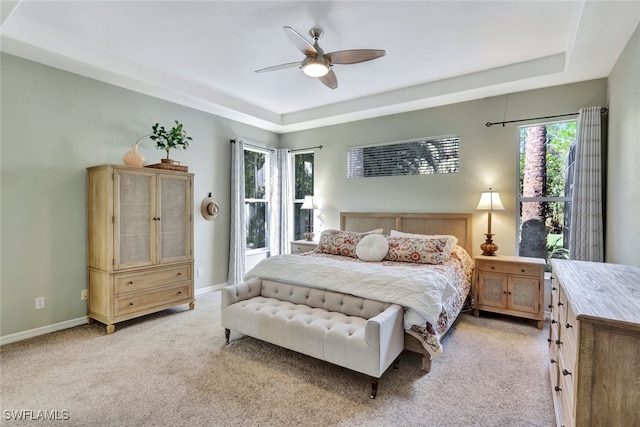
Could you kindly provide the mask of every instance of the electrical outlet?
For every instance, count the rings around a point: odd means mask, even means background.
[[[44,297],[40,297],[35,299],[35,308],[38,309],[44,309],[45,307],[45,299]]]
[[[83,289],[85,290],[81,290],[81,300],[87,300],[88,298],[88,293],[87,289]]]
[[[203,277],[204,272],[203,269],[204,268],[198,268],[197,271],[197,277]]]

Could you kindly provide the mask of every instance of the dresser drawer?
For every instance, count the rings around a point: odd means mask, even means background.
[[[488,262],[482,262],[478,263],[477,267],[479,271],[491,272],[515,275],[533,276],[538,277],[540,274],[540,267],[535,265],[517,264],[513,264],[501,262],[492,263]]]
[[[140,292],[122,296],[116,297],[115,302],[115,307],[116,317],[125,316],[134,313],[154,308],[155,307],[177,305],[183,300],[186,302],[192,299],[190,283],[187,282],[166,287],[159,288],[155,290],[146,292]]]
[[[114,291],[116,295],[153,288],[159,286],[180,282],[191,279],[191,271],[190,264],[184,264],[182,265],[174,266],[163,268],[158,268],[151,271],[145,272],[118,274],[114,276],[115,286]]]
[[[298,254],[311,251],[315,249],[316,249],[318,243],[313,241],[295,241],[291,242],[291,253],[294,254]]]

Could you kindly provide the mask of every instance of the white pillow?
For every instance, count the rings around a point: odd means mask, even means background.
[[[356,250],[356,254],[359,259],[370,262],[379,262],[386,256],[389,249],[389,245],[387,239],[383,235],[377,234],[371,234],[362,238],[360,242],[357,245]]]
[[[425,238],[445,238],[448,240],[448,244],[452,249],[456,246],[458,242],[458,237],[451,235],[428,235],[420,234],[406,233],[395,230],[391,230],[390,237],[402,237]]]

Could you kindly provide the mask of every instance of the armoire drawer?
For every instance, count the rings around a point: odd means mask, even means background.
[[[114,276],[115,286],[115,295],[131,292],[154,288],[160,286],[176,283],[191,279],[191,269],[189,263],[180,265],[155,269],[148,271],[118,274]]]
[[[134,313],[150,309],[155,307],[175,304],[176,305],[182,301],[191,299],[192,296],[190,291],[191,287],[189,282],[184,282],[176,285],[160,288],[156,290],[145,292],[140,292],[116,297],[115,302],[115,307],[116,317],[125,316]]]

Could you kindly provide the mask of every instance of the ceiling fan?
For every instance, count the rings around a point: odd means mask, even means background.
[[[323,30],[318,28],[313,28],[308,31],[313,40],[313,44],[306,40],[302,35],[292,28],[288,26],[283,26],[285,32],[294,45],[305,55],[305,59],[301,61],[282,64],[257,70],[256,73],[272,71],[296,67],[301,68],[306,75],[319,78],[321,82],[330,88],[335,89],[338,85],[336,76],[331,67],[335,64],[351,64],[363,62],[385,56],[385,50],[369,49],[360,49],[336,51],[325,54],[323,50],[319,47],[318,40],[323,36]]]

